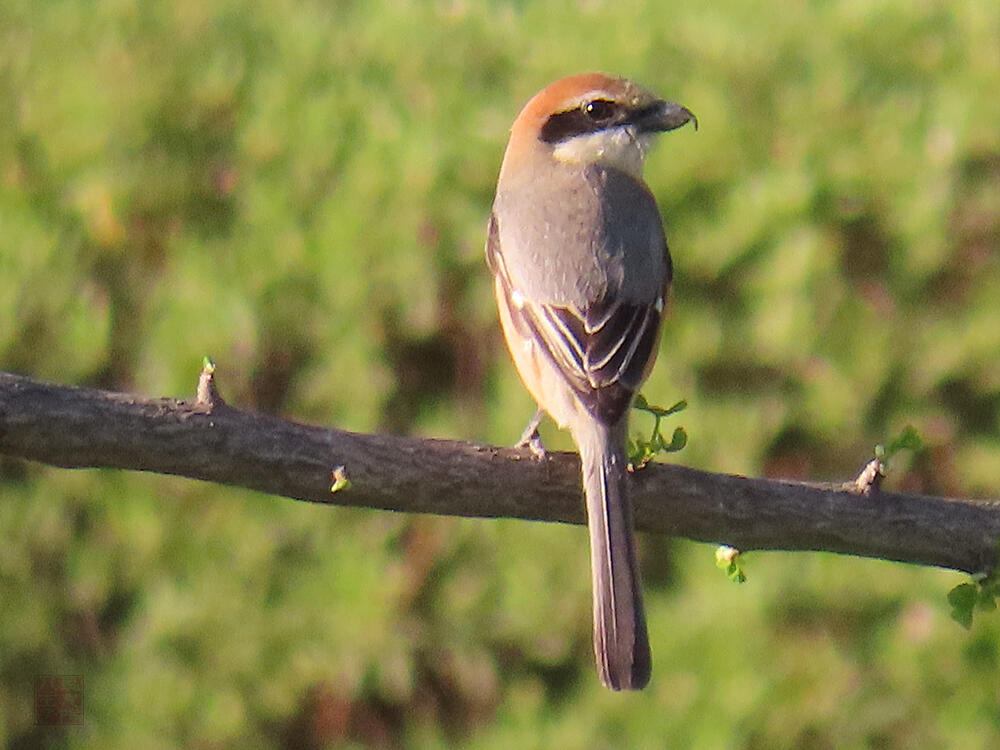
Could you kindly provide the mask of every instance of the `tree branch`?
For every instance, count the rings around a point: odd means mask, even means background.
[[[172,474],[314,502],[400,511],[474,517],[505,517],[584,524],[577,455],[555,452],[540,461],[527,449],[510,449],[453,441],[364,434],[308,426],[227,406],[204,381],[200,400],[140,399],[130,395],[49,384],[0,372],[0,453],[66,468],[106,467]],[[1000,500],[976,501],[883,492],[869,485],[867,496],[838,485],[785,482],[708,473],[674,465],[652,463],[633,475],[631,490],[638,529],[732,546],[740,550],[820,550],[977,572],[992,568],[1000,535]]]

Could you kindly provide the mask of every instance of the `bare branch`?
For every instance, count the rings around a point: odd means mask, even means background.
[[[54,385],[0,372],[0,453],[62,467],[107,467],[172,474],[314,502],[400,511],[475,517],[505,517],[575,523],[584,523],[577,456],[553,452],[540,461],[527,449],[506,449],[462,442],[352,433],[309,426],[228,407],[216,396],[207,397],[207,380],[203,374],[202,400],[140,399],[130,395]],[[820,550],[977,572],[992,568],[1000,535],[1000,500],[976,501],[881,492],[871,484],[866,494],[845,490],[843,485],[784,482],[708,473],[679,466],[653,463],[633,475],[632,490],[638,529],[728,545],[741,550]]]

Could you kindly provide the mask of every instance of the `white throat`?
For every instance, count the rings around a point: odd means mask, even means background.
[[[573,164],[602,164],[625,172],[637,179],[642,180],[642,170],[647,152],[652,142],[653,134],[637,134],[632,126],[620,126],[596,132],[575,136],[554,146],[553,154],[557,160]]]

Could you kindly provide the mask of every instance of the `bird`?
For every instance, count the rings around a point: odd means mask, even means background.
[[[587,73],[556,80],[531,98],[514,121],[500,170],[489,223],[486,256],[493,280],[502,331],[517,372],[539,408],[521,439],[536,446],[538,422],[546,411],[561,428],[568,428],[579,451],[590,538],[595,660],[600,681],[611,690],[639,690],[647,686],[652,668],[627,483],[627,418],[634,396],[653,368],[672,275],[672,264],[656,200],[643,180],[643,165],[655,135],[698,121],[686,107],[658,97],[631,80],[603,73]]]

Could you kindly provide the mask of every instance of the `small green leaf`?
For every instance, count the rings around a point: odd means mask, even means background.
[[[634,470],[640,469],[646,465],[652,458],[656,454],[650,443],[641,438],[635,440],[629,439],[627,443],[627,457]]]
[[[648,439],[641,437],[628,441],[627,454],[633,470],[642,469],[658,452],[676,452],[684,448],[687,442],[687,435],[683,428],[679,427],[675,428],[669,443],[665,440],[661,431],[661,423],[664,418],[684,410],[687,406],[687,402],[682,399],[667,409],[650,405],[643,395],[638,393],[633,402],[633,408],[651,414],[654,418],[654,423]]]
[[[947,599],[952,608],[951,617],[966,629],[970,629],[973,621],[973,613],[979,599],[979,587],[973,583],[963,583],[954,587],[948,594]]]
[[[724,545],[717,548],[715,554],[716,566],[725,571],[727,576],[731,582],[741,584],[747,582],[747,577],[742,566],[742,558],[741,554],[737,549]]]
[[[640,394],[635,397],[633,404],[633,408],[646,412],[658,417],[666,417],[680,412],[686,409],[688,405],[686,400],[682,399],[671,406],[666,408],[650,405],[646,399]]]
[[[687,445],[687,434],[683,427],[676,427],[673,433],[671,441],[669,444],[661,446],[661,450],[665,452],[676,452],[681,450]]]
[[[988,573],[980,573],[972,576],[972,580],[954,587],[948,594],[948,601],[952,608],[951,616],[957,622],[967,629],[971,627],[975,610],[989,612],[997,610],[997,600],[1000,596],[1000,564],[996,564]],[[1000,541],[996,548],[997,554],[996,559],[1000,561]]]
[[[917,451],[923,448],[922,440],[914,427],[909,425],[904,428],[902,432],[889,442],[888,446],[885,449],[886,458],[890,458],[897,453],[903,450]]]

